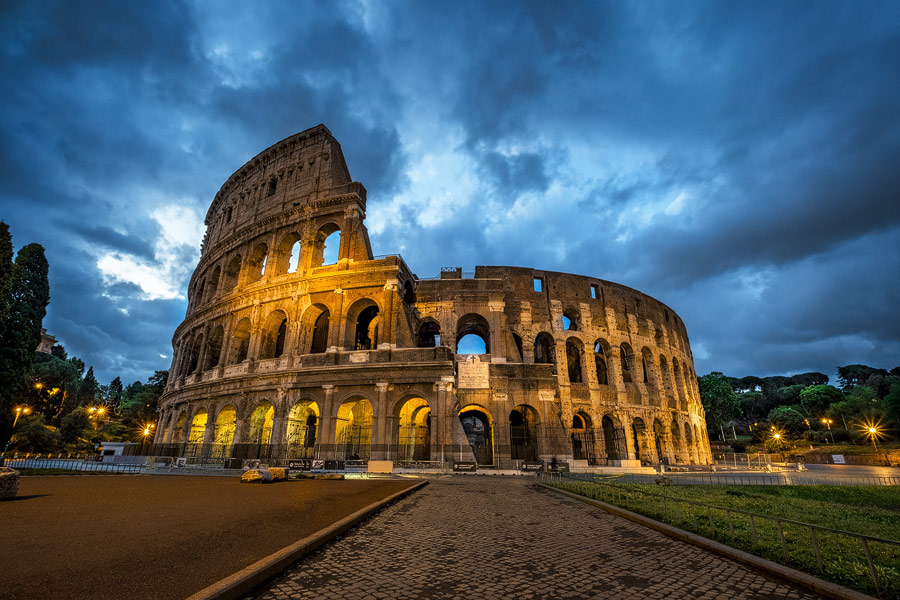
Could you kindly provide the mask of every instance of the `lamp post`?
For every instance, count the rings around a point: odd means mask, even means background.
[[[868,434],[872,441],[874,447],[877,452],[877,447],[876,438],[878,434],[877,428],[873,426],[869,426],[867,429]]]
[[[835,442],[833,436],[830,426],[833,422],[833,419],[824,418],[820,421],[827,426],[830,436],[831,434],[832,444],[836,443]]]
[[[17,406],[15,410],[16,410],[16,414],[12,428],[14,432],[16,425],[18,420],[21,415],[28,415],[31,411],[30,407]],[[8,449],[11,439],[7,441],[4,450],[4,456]]]

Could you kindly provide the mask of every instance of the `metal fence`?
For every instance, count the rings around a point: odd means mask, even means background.
[[[144,468],[144,464],[124,464],[108,463],[76,459],[46,459],[24,458],[5,458],[4,466],[19,469],[29,468],[34,469],[55,469],[88,472],[119,473],[129,473],[134,474],[141,473]]]
[[[628,487],[620,483],[613,483],[603,476],[579,476],[575,474],[549,473],[542,475],[543,481],[584,496],[640,513],[765,557],[865,591],[873,591],[884,598],[900,598],[900,541],[843,531],[818,525],[690,500]],[[860,572],[866,573],[860,581]],[[856,547],[856,557],[851,550]]]
[[[833,475],[812,475],[799,472],[759,473],[700,473],[696,472],[680,473],[665,472],[664,476],[672,485],[729,485],[762,486],[819,485],[858,486],[900,486],[900,476],[855,476]],[[654,484],[660,475],[640,474],[616,475],[618,482],[635,484]],[[588,473],[584,474],[572,474],[573,477],[581,477],[589,480],[595,475]]]

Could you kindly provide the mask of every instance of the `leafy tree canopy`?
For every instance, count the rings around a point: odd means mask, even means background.
[[[707,423],[709,428],[719,428],[740,415],[740,402],[737,395],[732,388],[727,378],[721,372],[713,372],[698,379],[701,400],[706,414]]]
[[[828,385],[812,385],[802,390],[800,394],[800,402],[805,410],[809,415],[817,420],[821,418],[833,403],[844,401],[844,395],[835,387]]]
[[[797,437],[808,429],[805,418],[801,413],[794,409],[789,407],[779,407],[774,409],[769,413],[768,418],[771,423],[788,435],[792,437]]]
[[[886,375],[890,374],[884,369],[880,369],[861,364],[845,365],[837,367],[838,373],[838,380],[842,390],[847,391],[854,387],[864,385],[871,376],[877,374]]]

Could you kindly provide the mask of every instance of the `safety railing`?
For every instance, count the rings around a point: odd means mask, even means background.
[[[900,486],[900,476],[848,476],[836,474],[816,475],[790,471],[770,473],[710,473],[704,472],[664,473],[673,485],[730,485],[763,486],[820,485],[863,486]],[[641,484],[653,484],[658,476],[649,474],[626,474],[617,476],[622,483]],[[593,474],[582,474],[587,478],[592,478]]]
[[[130,473],[134,474],[141,473],[144,468],[144,464],[126,464],[106,463],[86,460],[70,459],[62,459],[6,458],[3,465],[16,469],[50,469],[89,472],[118,473]]]
[[[573,474],[547,473],[541,476],[544,482],[577,494],[601,501],[662,521],[766,558],[884,598],[900,598],[900,541],[829,528],[819,525],[691,500],[633,488],[606,480],[603,476],[579,477]]]

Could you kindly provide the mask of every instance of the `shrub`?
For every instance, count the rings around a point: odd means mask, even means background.
[[[33,415],[21,421],[16,430],[12,441],[17,451],[34,452],[50,452],[56,450],[60,444],[61,440],[59,433],[46,425],[43,415]]]
[[[731,444],[732,450],[736,453],[742,453],[746,452],[747,447],[747,443],[743,441],[737,440]]]

